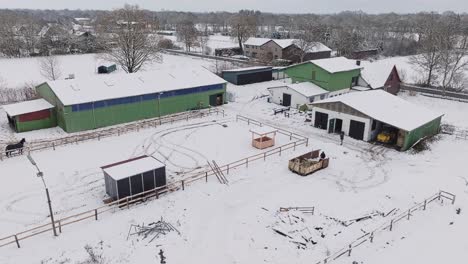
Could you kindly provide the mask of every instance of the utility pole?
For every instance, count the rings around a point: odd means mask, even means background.
[[[43,176],[44,176],[42,171],[39,168],[37,164],[34,160],[30,154],[26,156],[30,162],[36,169],[38,171],[36,175],[41,178],[46,192],[48,206],[51,220],[52,228],[54,235],[54,236],[58,236],[57,233],[53,214],[52,205],[48,188],[47,187]]]

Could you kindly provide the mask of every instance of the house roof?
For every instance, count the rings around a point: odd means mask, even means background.
[[[364,68],[361,72],[361,78],[369,85],[374,89],[381,88],[385,86],[385,84],[389,77],[392,71],[395,66],[394,64],[390,64],[384,61],[378,61],[372,62],[366,61],[362,61],[361,64]]]
[[[356,61],[348,59],[344,57],[336,57],[334,58],[330,58],[314,60],[308,61],[308,63],[312,63],[325,70],[328,72],[332,73],[350,71],[358,69],[362,69],[362,66],[360,66],[356,65]]]
[[[181,90],[196,87],[226,83],[226,81],[205,69],[200,67],[193,67],[186,68],[183,67],[129,74],[124,73],[107,75],[97,75],[90,78],[52,81],[47,83],[56,95],[65,106],[98,101],[163,92],[177,90]]]
[[[102,167],[103,171],[107,173],[111,177],[115,180],[118,180],[130,177],[139,174],[161,168],[166,166],[161,162],[152,157],[146,156],[142,157],[137,159],[131,160],[113,165]]]
[[[257,46],[261,46],[265,44],[270,41],[272,41],[279,45],[282,49],[284,49],[292,45],[297,41],[299,40],[295,39],[279,39],[259,38],[250,38],[244,43],[247,45]],[[308,52],[316,52],[331,51],[331,49],[323,44],[324,43],[316,42],[316,45],[307,51]]]
[[[54,108],[54,106],[45,100],[43,99],[36,99],[38,100],[33,100],[7,105],[2,106],[6,113],[11,117],[29,113],[36,112],[40,111]]]
[[[272,67],[268,66],[259,66],[255,67],[250,67],[234,69],[227,70],[223,70],[223,72],[239,72],[248,71],[265,70],[272,70]]]
[[[354,92],[326,99],[312,104],[317,105],[327,103],[331,103],[340,102],[349,106],[372,118],[388,124],[406,131],[411,131],[440,117],[444,114],[437,113],[423,107],[418,106],[382,90],[371,90],[373,91]]]
[[[247,40],[244,44],[244,45],[261,46],[265,44],[270,41],[272,40],[268,38],[252,38],[252,37],[248,39]]]
[[[301,82],[303,83],[289,84],[291,85],[276,87],[268,88],[269,90],[272,89],[287,87],[305,96],[306,97],[310,97],[329,93],[329,91],[323,89],[317,85],[313,83],[309,82]]]
[[[261,126],[263,127],[255,127],[251,129],[250,128],[250,133],[251,132],[258,135],[264,135],[268,134],[275,133],[279,130],[278,129],[266,126]]]

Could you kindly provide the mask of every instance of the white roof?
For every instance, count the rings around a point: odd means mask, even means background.
[[[443,114],[437,113],[423,107],[418,106],[382,90],[370,90],[372,91],[356,92],[350,93],[330,98],[314,103],[312,105],[335,102],[341,102],[372,118],[388,124],[406,131],[411,131],[439,117],[443,116]]]
[[[115,74],[94,76],[90,78],[82,79],[60,80],[47,83],[56,95],[65,106],[111,99],[128,97],[189,88],[218,84],[223,84],[227,82],[216,75],[201,67],[187,68],[177,68],[129,74]]]
[[[316,42],[314,46],[307,51],[310,52],[317,52],[332,51],[332,49],[331,49],[322,43],[320,42]]]
[[[360,63],[364,67],[361,72],[361,76],[364,81],[371,86],[371,88],[375,89],[384,87],[387,80],[391,73],[394,66],[393,64],[390,64],[384,61],[370,62],[364,61]]]
[[[54,106],[45,100],[43,99],[38,99],[36,100],[28,101],[2,106],[6,113],[11,117],[29,113],[45,110],[54,108]]]
[[[267,88],[269,89],[273,89],[287,87],[305,96],[306,97],[310,97],[319,95],[329,93],[329,91],[323,89],[317,85],[313,83],[309,82],[302,82],[304,83],[289,84],[291,85],[277,87]]]
[[[275,128],[270,127],[266,126],[261,126],[263,127],[257,127],[250,129],[250,132],[254,133],[258,135],[263,135],[277,132],[278,130]]]
[[[118,180],[130,177],[139,174],[161,168],[165,166],[164,164],[154,158],[150,157],[145,157],[143,158],[127,162],[106,168],[103,168],[103,171],[107,173],[111,177],[115,180]]]
[[[348,59],[344,57],[338,57],[334,58],[330,58],[308,61],[331,73],[341,72],[354,70],[363,68],[360,66],[356,65],[356,61]]]
[[[271,70],[272,68],[273,67],[265,66],[257,66],[255,67],[250,67],[234,69],[226,70],[222,71],[224,72],[239,72],[243,71],[260,70],[268,70],[266,69]]]
[[[272,39],[266,38],[254,38],[252,37],[248,39],[247,40],[244,44],[244,45],[261,46],[270,41]]]
[[[265,44],[270,41],[272,41],[279,45],[282,49],[284,49],[294,44],[299,39],[279,39],[259,38],[250,38],[243,44],[257,46],[261,46]],[[331,51],[331,49],[323,44],[323,43],[318,42],[317,41],[315,46],[308,50],[308,52],[316,52],[327,51]]]
[[[354,86],[350,89],[358,91],[367,91],[372,89],[372,88],[360,86]]]
[[[294,44],[295,41],[298,41],[295,39],[274,39],[273,41],[279,45],[282,49],[286,48]]]

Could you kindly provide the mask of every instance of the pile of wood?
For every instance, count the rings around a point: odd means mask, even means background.
[[[143,225],[131,225],[128,232],[127,241],[131,236],[135,236],[142,237],[142,240],[149,238],[151,238],[149,242],[150,243],[154,240],[162,235],[165,235],[173,231],[177,232],[180,236],[180,233],[173,225],[169,223],[164,221],[162,217],[160,218],[162,219],[156,222],[153,222],[147,225],[141,224]]]

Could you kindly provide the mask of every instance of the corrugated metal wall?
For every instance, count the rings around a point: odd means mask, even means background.
[[[33,113],[30,115],[25,115],[17,116],[15,117],[16,129],[17,132],[24,132],[41,129],[54,127],[57,126],[57,121],[55,112],[52,108],[51,110],[47,110],[45,111],[49,111],[48,118],[43,115],[39,115],[37,116]]]
[[[441,118],[443,117],[440,117],[412,131],[407,133],[406,135],[404,144],[401,150],[403,151],[407,150],[413,146],[417,141],[425,137],[431,136],[435,135],[440,132]]]
[[[204,108],[208,107],[210,95],[221,94],[225,97],[226,87],[225,83],[217,86],[218,89],[212,89],[208,91],[182,95],[170,96],[170,92],[162,96],[158,105],[158,99],[143,100],[131,99],[123,100],[126,102],[107,106],[103,105],[99,102],[88,104],[84,104],[72,106],[67,106],[63,108],[63,113],[58,109],[59,116],[58,120],[59,125],[67,132],[75,132],[135,121],[159,116],[159,110],[161,116],[185,111],[193,109]],[[63,124],[61,119],[63,115]]]

